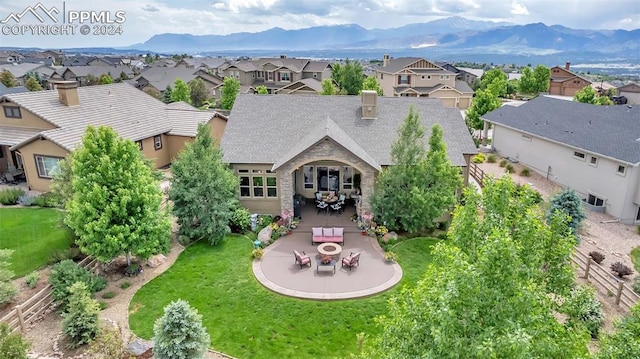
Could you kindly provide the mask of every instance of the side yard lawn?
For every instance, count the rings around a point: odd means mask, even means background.
[[[387,300],[401,289],[401,285],[416,283],[430,262],[430,249],[438,240],[425,238],[408,240],[393,248],[404,271],[403,281],[398,286],[387,292],[370,298],[339,301],[314,301],[291,298],[270,292],[259,284],[252,273],[250,252],[253,244],[246,237],[230,235],[219,246],[211,247],[205,242],[195,244],[187,248],[172,267],[139,290],[130,303],[129,312],[130,327],[136,335],[148,339],[152,338],[154,321],[162,315],[164,307],[172,301],[179,299],[187,300],[203,317],[203,322],[211,337],[211,347],[238,358],[301,358],[344,357],[357,351],[356,334],[363,332],[371,336],[379,331],[373,320],[375,316],[385,313]]]
[[[62,212],[57,210],[45,208],[0,208],[0,248],[14,249],[11,259],[11,268],[17,277],[21,277],[33,271],[46,265],[54,251],[68,249],[73,241],[69,232],[61,226]]]

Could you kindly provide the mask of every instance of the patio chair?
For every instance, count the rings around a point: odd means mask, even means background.
[[[294,264],[299,264],[301,268],[307,264],[310,268],[311,266],[311,260],[309,256],[303,251],[301,255],[297,250],[294,250],[295,261]]]
[[[340,194],[339,197],[338,203],[343,206],[345,205],[346,195],[344,194]]]
[[[3,182],[9,185],[17,185],[18,183],[18,182],[13,175],[14,174],[9,173],[5,173],[4,176]]]
[[[321,211],[325,211],[326,212],[328,206],[330,206],[325,202],[322,201],[318,202],[316,206],[317,208],[317,213],[318,215]]]
[[[359,264],[360,252],[356,253],[351,252],[349,256],[345,257],[342,258],[342,267],[348,266],[350,270],[354,267],[359,266]]]
[[[335,213],[334,212],[338,215],[342,213],[342,206],[339,201],[337,203],[330,205],[331,210],[332,210],[331,214]]]
[[[322,193],[320,192],[315,192],[315,199],[316,203],[322,202]]]

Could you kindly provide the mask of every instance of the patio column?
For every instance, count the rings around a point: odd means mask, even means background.
[[[283,171],[279,177],[279,181],[280,199],[281,205],[280,212],[287,210],[291,211],[293,214],[293,200],[294,190],[293,179],[294,173],[287,173],[287,171]]]
[[[373,192],[374,187],[375,173],[373,170],[368,173],[363,173],[361,179],[361,205],[360,209],[367,211],[371,211],[370,198]]]

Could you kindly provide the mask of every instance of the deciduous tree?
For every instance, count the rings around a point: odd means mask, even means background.
[[[357,61],[352,61],[347,58],[344,64],[335,64],[333,68],[332,77],[341,92],[344,92],[348,95],[356,95],[361,91],[363,82],[364,81],[362,65]]]
[[[479,130],[483,128],[484,124],[481,116],[500,107],[501,103],[497,96],[489,90],[477,90],[476,95],[473,99],[471,107],[468,110],[466,116],[466,122],[468,127],[472,130]]]
[[[171,94],[171,102],[177,102],[182,101],[188,103],[190,102],[190,87],[181,79],[179,78],[174,81],[174,87]]]
[[[195,78],[189,82],[190,94],[190,102],[193,106],[197,107],[201,107],[204,102],[207,98],[208,94],[203,80],[199,78]]]
[[[507,89],[507,76],[502,70],[498,68],[494,68],[484,73],[481,78],[481,89],[490,91],[497,97],[504,97],[506,93]]]
[[[631,310],[631,314],[620,321],[614,324],[615,330],[613,333],[605,335],[600,341],[600,351],[596,357],[599,359],[631,359],[640,358],[640,332],[640,305],[636,304]]]
[[[362,90],[371,90],[376,91],[379,96],[383,96],[383,91],[376,77],[374,76],[368,76],[363,82],[362,86]]]
[[[153,339],[154,345],[154,358],[161,359],[203,359],[210,344],[210,337],[202,323],[202,316],[184,300],[178,300],[167,305],[164,310],[164,315],[156,320],[154,327],[154,335]]]
[[[256,88],[257,94],[263,95],[268,94],[268,90],[266,86],[265,85],[261,85]]]
[[[108,74],[102,74],[100,78],[100,83],[103,85],[108,84],[112,84],[114,81],[112,77]]]
[[[5,322],[0,325],[0,358],[7,359],[28,359],[27,353],[30,346],[30,344],[24,340],[22,336],[18,333],[12,333],[9,327]]]
[[[133,141],[121,138],[109,127],[96,128],[89,126],[79,148],[73,152],[71,168],[73,198],[66,204],[67,214],[64,221],[75,233],[78,238],[77,243],[83,253],[94,257],[102,262],[106,262],[121,254],[125,254],[130,265],[130,253],[143,259],[168,250],[171,226],[168,214],[162,207],[162,194],[158,180],[154,176],[152,169],[144,159],[138,147]]]
[[[453,206],[456,199],[455,194],[456,190],[461,183],[461,179],[458,169],[452,166],[447,156],[442,129],[437,125],[433,126],[431,136],[429,140],[429,151],[425,150],[424,138],[425,130],[420,122],[418,114],[411,107],[405,120],[398,132],[398,137],[392,147],[391,155],[394,165],[382,170],[377,179],[371,201],[372,207],[378,221],[385,224],[391,229],[415,232],[428,228],[432,228],[437,224],[433,221],[442,215]]]
[[[230,230],[229,225],[237,200],[236,195],[238,180],[227,165],[223,162],[221,151],[211,136],[210,127],[200,123],[195,141],[187,144],[172,165],[172,184],[169,195],[174,204],[173,210],[179,225],[179,233],[188,237],[193,240],[205,238],[213,245],[219,243]]]
[[[5,69],[1,72],[0,73],[0,83],[9,88],[14,87],[17,85],[16,79],[15,78],[13,74],[9,71]]]
[[[584,88],[576,92],[575,96],[574,96],[573,100],[578,102],[591,104],[598,105],[612,105],[613,103],[608,97],[604,96],[598,96],[595,91],[591,86],[585,86]]]
[[[549,88],[550,82],[550,69],[543,65],[538,65],[534,68],[533,75],[535,82],[535,86],[536,84],[535,91],[538,92],[547,92]]]
[[[225,77],[221,91],[221,107],[226,110],[231,110],[235,101],[236,97],[240,90],[240,82],[236,79],[232,77]]]
[[[322,91],[319,93],[322,95],[332,95],[336,94],[337,91],[335,87],[334,83],[332,79],[325,79],[321,81]]]

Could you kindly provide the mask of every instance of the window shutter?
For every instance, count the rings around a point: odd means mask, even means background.
[[[410,85],[411,85],[411,75],[407,75],[407,84]]]
[[[401,75],[398,75],[397,84],[401,84]]]
[[[278,82],[281,81],[280,76],[280,72],[277,72],[277,80]]]

